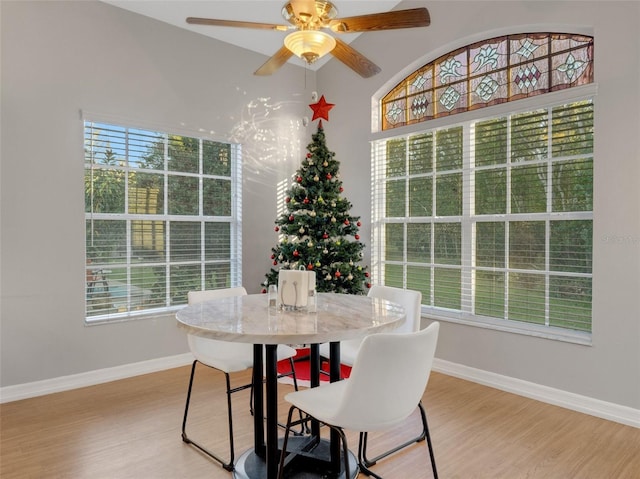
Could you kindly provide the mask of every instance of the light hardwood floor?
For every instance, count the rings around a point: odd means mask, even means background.
[[[56,478],[92,479],[149,478],[230,479],[231,474],[181,441],[180,430],[189,370],[184,367],[104,384],[0,405],[0,475],[1,479]],[[566,479],[640,479],[640,430],[528,399],[433,372],[424,396],[440,478],[518,479],[523,478]],[[202,367],[194,395],[191,435],[222,452],[226,447],[226,422],[222,375]],[[373,466],[376,472],[388,478],[404,479],[432,477],[426,444],[422,441]],[[252,424],[248,409],[248,390],[234,395],[236,443],[238,455],[252,445]],[[403,434],[418,433],[420,420],[414,414],[407,424],[407,430],[370,436],[371,457],[379,448],[397,443]],[[350,447],[357,448],[357,435],[349,432]],[[281,401],[280,414],[284,419],[288,407]],[[281,395],[292,389],[289,385],[281,385]],[[244,372],[238,382],[250,379]]]

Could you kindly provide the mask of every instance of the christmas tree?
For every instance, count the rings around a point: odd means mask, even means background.
[[[279,242],[272,250],[271,258],[274,267],[280,265],[280,269],[304,269],[316,272],[316,288],[318,292],[331,292],[353,294],[363,294],[369,286],[367,267],[360,265],[364,244],[359,241],[360,218],[349,214],[352,204],[342,196],[343,188],[339,173],[339,162],[334,158],[335,154],[328,149],[322,124],[322,117],[328,121],[328,112],[334,105],[326,103],[323,95],[319,102],[310,106],[314,111],[313,120],[320,117],[316,134],[312,134],[312,141],[307,147],[308,153],[294,176],[285,198],[286,212],[277,218],[275,230],[279,235]],[[278,270],[272,267],[263,284],[265,293],[267,285],[278,284]]]

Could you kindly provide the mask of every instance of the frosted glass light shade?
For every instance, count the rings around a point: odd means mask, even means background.
[[[284,43],[287,48],[299,57],[304,59],[309,65],[329,52],[335,47],[336,43],[335,39],[330,35],[323,32],[312,30],[303,30],[291,33],[285,38]]]

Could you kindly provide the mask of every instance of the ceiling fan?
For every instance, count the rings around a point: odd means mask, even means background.
[[[344,41],[321,30],[327,29],[337,34],[420,27],[424,27],[430,25],[430,17],[427,8],[419,8],[377,13],[336,19],[338,11],[332,2],[324,0],[291,0],[282,7],[282,15],[291,25],[283,25],[253,22],[191,17],[186,18],[187,23],[192,24],[235,27],[283,31],[296,30],[285,38],[284,45],[253,74],[260,75],[271,75],[295,54],[310,64],[326,54],[330,53],[361,76],[367,78],[380,72],[380,68]]]

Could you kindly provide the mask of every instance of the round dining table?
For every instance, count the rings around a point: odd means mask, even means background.
[[[280,455],[279,440],[277,381],[277,344],[310,345],[311,387],[319,386],[320,367],[319,344],[330,342],[330,381],[340,380],[339,341],[361,338],[369,334],[393,330],[404,322],[405,310],[401,305],[381,299],[366,296],[331,293],[318,293],[313,307],[295,310],[269,307],[267,294],[254,294],[221,298],[187,306],[176,314],[178,325],[190,334],[225,341],[249,343],[254,345],[253,385],[254,425],[254,447],[241,455],[235,465],[234,477],[238,479],[273,479],[277,478]],[[307,438],[295,438],[310,444],[301,460],[291,462],[285,478],[344,478],[338,436],[333,432],[328,442],[320,439],[320,427],[316,422],[311,428],[312,442]],[[352,476],[358,475],[355,457],[350,457]]]

